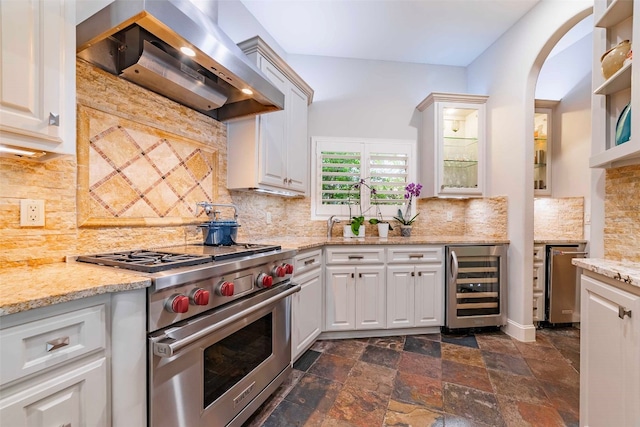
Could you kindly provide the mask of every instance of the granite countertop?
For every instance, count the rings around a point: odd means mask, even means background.
[[[125,291],[149,287],[151,283],[150,279],[131,271],[112,269],[71,261],[66,263],[58,263],[29,267],[16,267],[0,269],[0,281],[2,288],[0,295],[0,316],[16,313],[105,293]],[[290,237],[262,239],[254,243],[266,243],[279,245],[286,249],[303,250],[322,247],[326,245],[373,245],[382,244],[387,245],[418,244],[494,244],[509,243],[509,241],[484,238],[462,237],[458,236],[447,237],[413,236],[411,237],[391,237],[384,239],[376,237],[356,238]]]
[[[48,264],[32,267],[19,267],[0,269],[0,281],[2,288],[0,295],[0,316],[7,315],[24,311],[88,297],[105,293],[125,291],[149,287],[152,283],[149,279],[131,272],[114,269],[110,269],[74,262]]]
[[[574,258],[572,261],[573,265],[604,276],[617,281],[631,286],[635,288],[640,292],[640,263],[636,262],[625,262],[593,258]]]
[[[397,236],[385,238],[376,237],[353,238],[333,237],[329,239],[325,237],[277,237],[260,239],[260,243],[279,245],[286,249],[296,249],[300,251],[308,249],[318,248],[331,245],[435,245],[458,244],[508,244],[510,240],[481,237],[457,236],[419,236],[403,237]]]
[[[588,243],[588,240],[580,239],[567,239],[547,238],[534,238],[534,244],[545,244],[549,245],[558,244],[564,244],[581,243],[585,244]]]

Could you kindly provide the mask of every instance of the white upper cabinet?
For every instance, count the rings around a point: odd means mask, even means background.
[[[422,127],[418,150],[419,154],[418,163],[419,182],[424,186],[422,197],[446,196],[482,196],[484,192],[486,163],[486,134],[485,129],[487,96],[432,93],[416,107],[422,112]]]
[[[552,179],[551,175],[552,165],[552,158],[553,128],[552,124],[553,114],[553,109],[559,101],[535,100],[534,129],[534,196],[552,196]]]
[[[33,152],[47,152],[40,159],[47,159],[59,154],[75,154],[75,135],[76,127],[75,104],[75,2],[62,0],[0,0],[0,60],[2,65],[0,73],[0,144]]]
[[[312,102],[313,91],[259,36],[238,44],[241,48],[259,67],[265,75],[285,96],[284,110],[228,122],[228,181],[227,185],[229,189],[260,189],[278,194],[297,195],[304,195],[308,193],[309,171],[309,141],[307,135],[307,123],[308,105]]]
[[[636,0],[594,0],[594,11],[595,26],[594,33],[594,61],[593,78],[595,89],[592,103],[593,139],[590,166],[594,168],[608,168],[640,163],[640,138],[633,135],[640,135],[640,120],[630,120],[630,139],[625,142],[616,141],[616,131],[619,120],[621,127],[625,121],[620,119],[627,105],[635,112],[640,111],[640,67],[633,67],[631,61],[626,61],[622,67],[607,79],[603,76],[600,60],[603,54],[625,40],[640,40],[640,6]]]

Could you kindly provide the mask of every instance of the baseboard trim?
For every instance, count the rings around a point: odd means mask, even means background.
[[[522,325],[510,319],[507,319],[507,325],[502,328],[503,332],[519,341],[526,342],[535,342],[536,338],[535,336],[536,330],[534,325]]]

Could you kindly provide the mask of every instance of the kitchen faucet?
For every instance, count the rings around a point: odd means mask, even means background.
[[[332,230],[334,223],[340,223],[340,219],[336,218],[335,215],[332,215],[328,218],[327,223],[327,239],[330,239],[332,236]]]

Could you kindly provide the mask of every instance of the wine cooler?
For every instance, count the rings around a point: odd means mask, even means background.
[[[446,317],[445,326],[450,329],[459,328],[468,328],[505,325],[507,318],[506,296],[507,282],[507,245],[477,246],[461,246],[447,246],[446,253]]]

